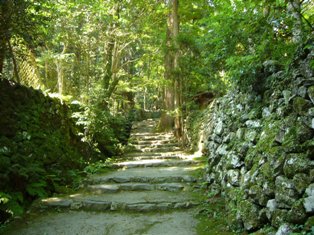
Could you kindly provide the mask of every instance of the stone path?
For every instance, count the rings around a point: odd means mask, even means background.
[[[59,234],[116,235],[131,235],[138,234],[161,235],[170,234],[191,235],[196,234],[195,206],[199,205],[192,192],[193,184],[196,180],[192,175],[201,167],[200,162],[191,155],[184,154],[175,142],[173,136],[168,133],[158,134],[153,132],[156,122],[155,120],[145,120],[134,125],[130,139],[133,145],[133,150],[124,157],[124,161],[114,164],[116,170],[106,174],[94,175],[83,182],[81,190],[75,194],[62,197],[47,198],[39,202],[27,220],[15,224],[13,229],[8,234],[42,235]]]

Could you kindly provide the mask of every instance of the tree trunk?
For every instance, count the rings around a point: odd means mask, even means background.
[[[62,100],[63,90],[63,71],[62,64],[61,60],[58,60],[56,63],[57,76],[58,90],[59,95],[60,99],[61,100]]]
[[[20,77],[19,74],[17,62],[15,57],[13,49],[11,44],[9,40],[7,43],[8,43],[8,47],[11,54],[12,58],[14,73],[15,78],[17,83],[21,83]]]
[[[55,65],[56,63],[57,77],[58,89],[59,97],[62,103],[62,98],[64,85],[63,72],[63,65],[64,55],[67,49],[67,44],[64,44],[63,49],[61,53],[56,59]]]
[[[179,47],[177,39],[179,34],[179,29],[178,0],[169,1],[169,7],[170,11],[168,17],[167,23],[166,42],[166,46],[167,48],[164,60],[165,73],[164,75],[167,83],[164,89],[163,100],[163,110],[159,126],[159,130],[171,130],[174,126],[176,137],[181,138],[182,134],[181,108],[182,104],[181,93],[181,83],[179,71]]]
[[[112,38],[108,43],[107,45],[105,59],[106,59],[105,72],[103,83],[105,85],[103,85],[105,92],[109,87],[110,81],[112,77],[112,56],[113,54],[114,42]]]
[[[181,139],[183,135],[183,126],[182,105],[182,83],[180,74],[179,61],[179,52],[180,54],[179,47],[178,39],[179,33],[179,25],[178,4],[179,4],[178,0],[173,0],[172,17],[173,21],[173,40],[174,48],[173,69],[174,91],[175,93],[174,98],[175,118],[174,122],[175,128],[175,136],[179,139]]]
[[[0,5],[0,78],[2,75],[4,66],[4,62],[6,57],[7,51],[7,43],[10,39],[11,35],[11,17],[12,1],[2,1]]]
[[[0,77],[2,77],[3,70],[4,66],[4,63],[6,51],[6,45],[5,40],[6,39],[2,38],[0,40]]]

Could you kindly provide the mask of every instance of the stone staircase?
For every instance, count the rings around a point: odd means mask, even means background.
[[[192,157],[184,154],[174,139],[173,135],[169,133],[154,133],[154,128],[156,125],[156,120],[149,119],[138,123],[134,125],[130,139],[131,141],[132,151],[124,156],[125,161],[118,162],[113,165],[117,170],[105,175],[96,175],[89,178],[83,183],[83,190],[76,194],[64,197],[60,197],[50,198],[43,200],[41,206],[55,207],[99,211],[104,211],[108,210],[113,211],[121,210],[132,211],[163,211],[173,209],[181,209],[194,207],[198,204],[189,195],[191,186],[197,180],[189,174],[196,170],[199,166],[199,162]]]
[[[177,221],[175,213],[180,213],[183,209],[185,214],[179,216],[190,216],[190,226],[189,230],[193,229],[195,225],[195,221],[192,217],[192,208],[198,205],[198,201],[194,199],[192,191],[194,183],[198,180],[192,174],[199,170],[201,162],[195,159],[193,155],[185,154],[180,148],[174,139],[173,135],[169,133],[154,133],[154,128],[158,120],[149,119],[135,124],[133,127],[130,139],[132,150],[123,157],[119,162],[114,164],[114,170],[109,173],[103,174],[96,174],[86,179],[82,184],[81,190],[74,194],[61,197],[48,198],[40,201],[36,206],[41,210],[46,210],[47,208],[66,209],[60,211],[71,211],[71,213],[84,212],[94,212],[101,213],[109,222],[112,218],[114,212],[121,216],[125,213],[138,213],[135,215],[145,219],[147,212],[149,212],[151,223],[155,223],[156,218],[163,219],[164,223],[170,223],[162,213],[171,213],[166,216],[173,216],[173,221]],[[100,233],[98,234],[120,234],[117,229],[110,232]],[[149,233],[120,233],[123,234],[160,234],[152,231]],[[196,234],[190,231],[182,231],[181,234]],[[111,222],[109,226],[114,226],[115,222]],[[83,233],[86,234],[95,234],[93,233]]]

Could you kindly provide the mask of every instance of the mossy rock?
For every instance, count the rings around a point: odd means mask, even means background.
[[[306,115],[308,111],[308,109],[312,107],[312,106],[311,102],[301,97],[295,97],[293,100],[293,108],[296,113],[300,115]]]
[[[259,139],[256,145],[256,150],[262,152],[269,152],[269,148],[270,149],[276,145],[275,143],[276,137],[282,125],[282,122],[277,120],[268,119],[263,125],[264,127],[262,131]]]
[[[284,177],[280,176],[279,175],[276,179],[275,186],[276,186],[275,197],[277,204],[279,208],[290,209],[291,209],[293,205],[300,197],[297,192],[294,185],[293,181]]]
[[[268,153],[264,153],[267,157],[267,162],[261,166],[260,171],[261,173],[268,182],[273,182],[275,181],[275,177],[283,173],[283,167],[285,162],[286,156],[282,147],[272,147],[274,148],[270,148]]]
[[[276,228],[279,228],[282,224],[287,222],[288,221],[287,217],[288,219],[288,210],[282,209],[276,209],[272,214],[271,221],[271,225]]]
[[[308,187],[311,182],[311,180],[308,174],[300,173],[293,176],[293,182],[298,193],[301,195],[305,192],[306,188]]]
[[[310,216],[312,217],[309,217],[305,223],[305,229],[309,230],[313,228],[314,226],[314,216]]]
[[[313,131],[308,127],[297,121],[295,122],[289,123],[290,128],[287,131],[284,137],[283,142],[283,146],[285,146],[287,152],[301,152],[305,150],[303,145],[302,144],[313,137]]]
[[[310,98],[313,104],[314,104],[314,86],[310,86],[312,87],[309,87],[307,91],[308,95]]]
[[[253,203],[248,201],[249,200],[244,200],[240,202],[239,201],[238,208],[239,212],[242,220],[243,220],[244,227],[247,231],[251,231],[256,230],[262,226],[264,221],[263,220],[261,217],[259,211],[260,213],[261,208]]]
[[[266,194],[261,186],[257,185],[253,185],[249,190],[248,195],[249,193],[249,198],[251,198],[255,204],[261,205],[262,206],[266,206],[267,202],[271,197]]]
[[[292,178],[295,174],[300,173],[308,174],[312,167],[311,164],[311,162],[307,154],[301,153],[293,153],[295,154],[290,154],[288,155],[284,164],[283,170],[286,177],[287,176],[288,178]]]
[[[307,218],[307,216],[305,210],[303,206],[303,199],[296,201],[293,205],[291,209],[287,214],[286,218],[287,222],[294,224],[304,224]]]

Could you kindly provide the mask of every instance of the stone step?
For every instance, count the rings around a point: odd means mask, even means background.
[[[138,183],[122,183],[120,184],[108,184],[88,185],[86,188],[87,191],[92,192],[97,194],[108,193],[116,193],[122,191],[155,191],[153,190],[165,191],[176,192],[188,189],[188,185],[187,185],[180,183],[166,183],[160,184]]]
[[[144,153],[148,152],[165,153],[169,152],[178,151],[182,149],[179,147],[161,147],[163,146],[155,148],[149,148],[151,147],[147,148],[137,149],[132,150],[132,152],[137,153],[146,152]]]
[[[178,142],[174,139],[167,139],[165,140],[131,140],[130,143],[134,145],[156,145],[171,144],[175,144]]]
[[[86,179],[85,184],[90,184],[111,183],[128,183],[132,182],[147,183],[175,183],[179,182],[184,183],[192,183],[197,181],[197,179],[191,176],[173,176],[161,177],[157,177],[141,176],[143,177],[138,176],[128,177],[127,176],[121,177],[117,176],[115,177],[102,178],[91,180],[87,180]]]
[[[122,167],[127,168],[132,168],[145,167],[143,168],[150,167],[167,167],[180,166],[197,165],[201,162],[193,160],[188,159],[184,160],[177,160],[157,159],[146,159],[144,160],[140,160],[121,162],[113,164],[113,167],[122,168]]]
[[[43,199],[34,204],[34,208],[46,208],[52,207],[73,209],[80,210],[103,211],[108,211],[106,210],[115,211],[121,210],[130,211],[144,212],[155,211],[164,211],[176,209],[187,209],[198,205],[198,203],[191,199],[186,198],[193,198],[186,193],[182,194],[176,192],[154,191],[146,191],[144,192],[113,193],[101,194],[75,194],[65,197],[56,197]]]
[[[156,142],[158,143],[152,143],[140,144],[136,143],[132,144],[132,148],[133,147],[136,149],[145,149],[152,148],[150,149],[163,148],[179,148],[178,143],[172,142],[174,143],[160,143]]]
[[[131,152],[124,155],[126,158],[137,157],[156,157],[161,156],[159,157],[168,156],[182,155],[185,153],[182,151],[173,151],[171,152],[163,152],[165,153],[159,152]]]
[[[182,154],[174,155],[162,155],[160,154],[156,156],[145,156],[147,155],[142,156],[126,157],[125,160],[140,160],[157,159],[174,160],[186,159],[190,159],[189,157]]]
[[[189,175],[196,171],[202,166],[187,166],[185,167],[167,167],[145,168],[130,168],[117,170],[110,173],[105,174],[101,175],[95,175],[90,177],[86,179],[82,182],[84,188],[90,185],[100,184],[107,183],[129,183],[133,182],[142,183],[187,183],[197,182],[197,179]]]
[[[147,140],[145,141],[150,140],[160,141],[165,140],[169,140],[174,138],[173,135],[169,134],[156,134],[148,132],[146,133],[140,133],[134,134],[136,133],[131,133],[130,141],[135,140],[141,141]]]

